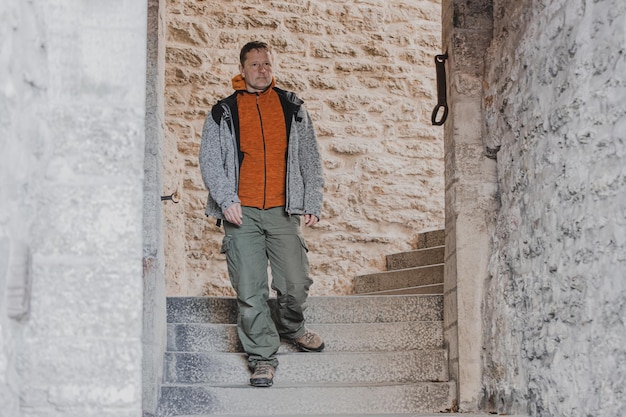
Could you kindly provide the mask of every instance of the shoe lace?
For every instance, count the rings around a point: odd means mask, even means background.
[[[302,336],[306,344],[307,343],[311,343],[315,337],[315,334],[312,332],[307,330]]]
[[[271,371],[273,367],[269,363],[265,362],[260,362],[256,364],[255,369],[255,374],[265,374],[271,372]]]

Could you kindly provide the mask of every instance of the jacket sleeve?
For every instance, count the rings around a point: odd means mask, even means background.
[[[220,209],[222,213],[212,213],[219,218],[223,218],[223,212],[234,203],[240,203],[237,193],[235,156],[234,141],[226,122],[216,123],[209,111],[204,123],[199,158],[199,163],[203,181],[209,192],[209,204],[213,201]],[[207,206],[207,214],[211,210]]]
[[[304,184],[304,213],[316,215],[320,220],[322,207],[324,182],[322,164],[317,138],[311,118],[304,106],[301,106],[298,115],[299,120],[297,123],[299,132],[300,142],[298,151],[299,153],[300,169]]]

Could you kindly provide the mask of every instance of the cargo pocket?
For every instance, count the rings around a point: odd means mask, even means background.
[[[306,252],[307,252],[308,254],[309,250],[303,237],[299,235],[298,237],[300,241],[301,245],[305,251]]]
[[[228,252],[232,239],[232,237],[228,236],[224,236],[222,243],[221,250],[220,248],[220,253],[225,254]]]
[[[288,216],[289,220],[293,223],[298,227],[302,226],[301,225],[301,218],[302,216],[298,214],[292,214]]]
[[[232,259],[237,257],[237,251],[233,249],[234,242],[232,237],[226,235],[223,239],[221,248],[219,252],[226,255],[227,266],[229,274],[229,278],[232,286],[236,289],[238,284],[237,259]]]

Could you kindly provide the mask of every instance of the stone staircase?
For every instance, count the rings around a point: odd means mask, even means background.
[[[357,276],[354,280],[354,293],[364,295],[435,294],[443,294],[445,234],[443,230],[438,230],[421,234],[418,239],[417,250],[395,254],[387,255],[387,272],[377,273]]]
[[[434,413],[452,408],[456,385],[448,380],[448,361],[443,339],[443,296],[439,294],[422,294],[398,293],[398,295],[368,295],[328,297],[311,297],[306,313],[308,326],[324,336],[327,349],[322,353],[301,353],[285,342],[279,351],[279,365],[272,388],[253,388],[248,385],[250,375],[236,333],[235,325],[237,309],[234,298],[199,297],[195,298],[171,298],[167,299],[168,321],[168,341],[159,412],[159,416],[296,416],[413,415],[417,413]],[[399,254],[388,259],[388,263],[399,266],[391,271],[415,268],[411,255]],[[275,308],[274,300],[270,300],[270,308]]]

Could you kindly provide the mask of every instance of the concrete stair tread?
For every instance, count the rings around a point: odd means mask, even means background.
[[[393,290],[437,284],[443,284],[443,276],[444,264],[432,265],[368,274],[355,277],[353,284],[353,290],[355,294],[367,294],[389,290]]]
[[[429,251],[444,249],[446,245],[435,245],[437,246],[433,246],[415,249],[410,250],[401,252],[397,252],[392,254],[386,255],[389,256],[400,256],[408,254],[419,253],[425,253]],[[442,262],[438,262],[436,263],[440,263]]]
[[[427,285],[423,285],[411,287],[406,287],[395,289],[375,291],[376,292],[361,294],[362,295],[403,295],[420,294],[425,295],[429,294],[432,295],[436,295],[443,294],[443,284],[429,284]]]
[[[353,388],[407,386],[426,384],[449,384],[452,382],[446,381],[426,381],[404,382],[353,382],[349,383],[335,382],[301,382],[297,383],[281,381],[275,376],[274,382],[271,388],[291,389],[314,388]],[[168,387],[208,388],[227,388],[253,390],[252,391],[260,389],[259,387],[252,387],[247,381],[243,383],[224,384],[204,383],[164,383],[163,386]]]
[[[420,233],[417,238],[417,248],[419,249],[445,245],[445,229],[439,229]]]
[[[377,355],[400,354],[404,352],[420,352],[441,351],[445,351],[445,348],[431,348],[429,349],[416,349],[397,351],[389,350],[391,351],[370,351],[360,352],[350,351],[346,352],[342,351],[329,351],[325,350],[321,352],[306,352],[302,351],[294,352],[285,352],[277,354],[279,358],[282,357],[288,357],[295,356],[303,358],[313,357],[336,356],[343,356],[350,355],[355,356],[364,355],[368,356]],[[174,355],[179,354],[189,354],[220,357],[220,356],[227,357],[245,357],[245,353],[241,352],[174,352],[168,351],[165,353]]]
[[[272,388],[256,388],[248,386],[226,387],[215,387],[203,385],[187,386],[164,386],[162,393],[163,403],[159,413],[160,417],[188,415],[192,416],[226,414],[230,415],[265,416],[285,415],[292,416],[300,415],[367,414],[433,413],[449,408],[455,395],[455,385],[449,382],[425,382],[406,384],[351,385],[347,386],[337,384],[312,386],[282,386],[277,382]]]
[[[445,349],[418,350],[393,352],[370,352],[288,353],[276,355],[280,364],[276,372],[276,379],[293,383],[309,383],[313,382],[324,383],[338,382],[353,383],[363,382],[378,383],[432,381],[448,381],[447,354]],[[165,356],[164,383],[204,383],[218,385],[225,385],[247,383],[250,375],[245,354],[235,353],[189,353],[181,352],[175,353],[167,352]]]
[[[432,247],[397,253],[386,255],[386,263],[388,271],[416,267],[439,264],[444,263],[445,250],[445,246],[436,246]]]
[[[438,263],[434,264],[431,264],[413,267],[401,268],[398,269],[371,273],[359,275],[355,278],[358,278],[383,275],[381,276],[391,276],[403,273],[409,271],[416,271],[433,269],[444,266],[444,263]]]
[[[324,415],[316,414],[308,414],[304,415],[298,414],[298,417],[442,417],[442,412],[447,417],[493,417],[494,414],[485,413],[481,414],[459,413],[455,413],[444,411],[436,413],[421,413],[383,414],[379,413],[373,414],[368,413],[358,414],[322,414]],[[230,414],[220,414],[218,415],[212,414],[210,415],[186,415],[184,416],[180,415],[177,417],[250,417],[250,415],[246,415],[240,414],[236,415]],[[513,415],[507,414],[506,417],[530,417],[527,415]]]
[[[420,321],[413,322],[371,323],[307,324],[309,328],[320,333],[324,338],[326,346],[326,352],[342,352],[351,351],[355,352],[405,350],[443,347],[443,321]],[[171,352],[181,351],[190,352],[241,352],[241,346],[238,339],[235,324],[191,323],[168,324],[168,341],[167,350]],[[279,352],[298,352],[297,348],[285,340],[281,345]]]
[[[323,353],[298,352],[287,342],[282,344],[278,354],[279,365],[272,388],[256,388],[249,385],[250,374],[245,354],[240,351],[235,325],[237,314],[236,300],[231,297],[192,297],[168,298],[168,350],[165,354],[164,382],[162,388],[158,417],[181,416],[195,417],[227,415],[231,417],[294,416],[338,416],[379,415],[417,416],[421,413],[433,413],[449,409],[456,394],[455,382],[449,382],[447,350],[443,342],[443,296],[439,294],[366,295],[310,297],[305,315],[309,327],[323,335],[327,347]],[[276,300],[269,300],[270,308],[275,308]]]
[[[443,295],[407,295],[379,296],[357,295],[351,296],[309,297],[305,316],[308,323],[377,323],[401,321],[443,320]],[[167,302],[167,323],[235,323],[237,314],[236,300],[232,297],[168,297]],[[274,308],[276,300],[270,299],[270,306]]]

